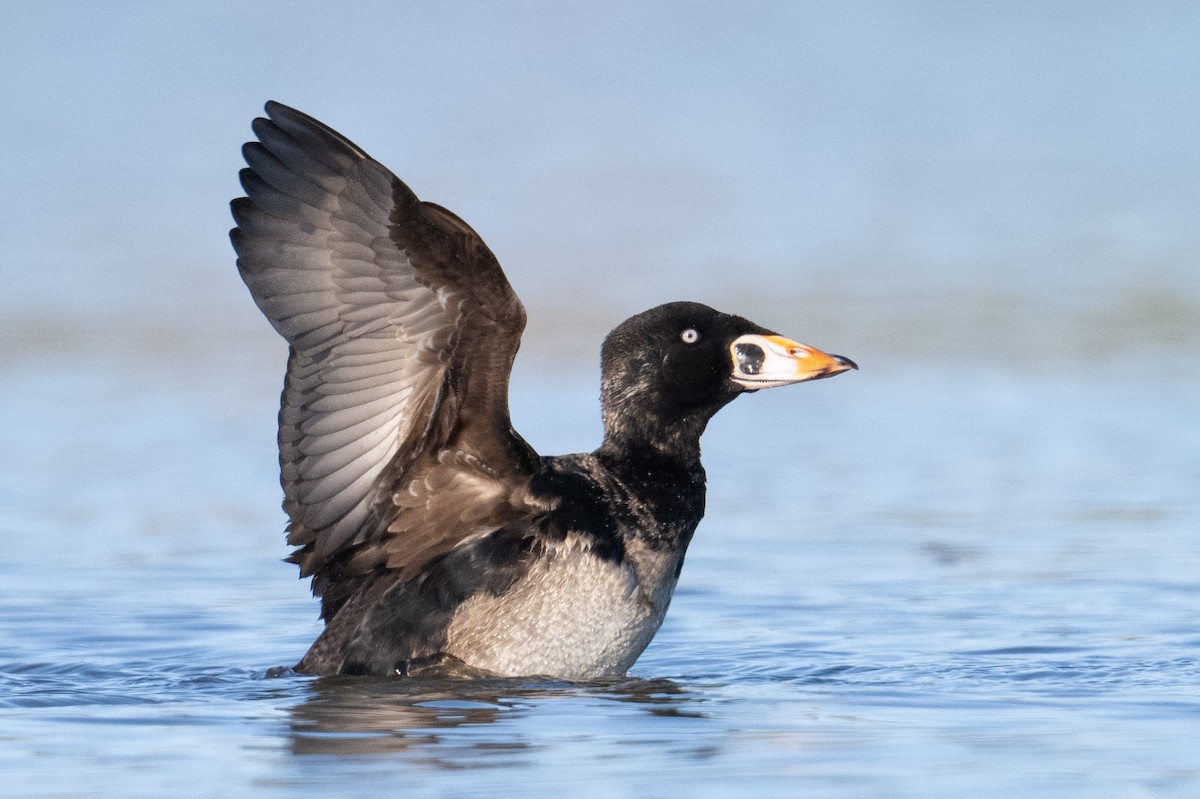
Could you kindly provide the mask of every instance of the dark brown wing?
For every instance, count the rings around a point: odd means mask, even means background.
[[[537,457],[511,429],[507,401],[509,375],[525,320],[524,311],[492,253],[470,227],[445,209],[421,201],[389,171],[348,140],[316,120],[272,101],[252,127],[259,140],[242,148],[249,167],[240,174],[247,196],[231,203],[237,226],[231,233],[241,274],[261,310],[291,347],[279,421],[280,460],[291,544],[303,575],[313,574],[315,593],[384,565],[410,573],[431,557],[520,514],[522,489]],[[351,591],[344,585],[325,607],[326,619]]]

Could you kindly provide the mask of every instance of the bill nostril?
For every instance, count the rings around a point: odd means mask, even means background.
[[[734,346],[738,369],[744,375],[755,375],[760,373],[765,358],[765,354],[762,348],[754,344],[743,343]]]

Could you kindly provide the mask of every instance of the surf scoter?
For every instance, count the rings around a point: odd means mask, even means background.
[[[510,370],[525,322],[524,310],[487,245],[464,221],[440,206],[419,200],[407,186],[353,143],[319,121],[272,101],[243,151],[248,167],[239,174],[247,196],[232,201],[237,266],[257,305],[290,346],[279,419],[280,464],[291,556],[320,598],[324,630],[295,669],[302,673],[396,675],[458,666],[472,673],[588,678],[623,675],[646,647],[664,619],[691,537],[704,512],[705,482],[698,442],[709,418],[741,393],[833,375],[856,367],[852,361],[794,342],[745,319],[688,301],[658,306],[623,322],[604,340],[601,357],[604,440],[594,452],[542,458],[511,428],[507,395]]]

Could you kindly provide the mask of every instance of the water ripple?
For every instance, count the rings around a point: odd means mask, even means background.
[[[146,705],[172,703],[201,703],[209,701],[250,700],[284,694],[288,690],[265,681],[269,672],[240,668],[200,668],[151,662],[131,663],[118,666],[84,663],[17,662],[0,664],[0,708],[23,708],[80,707],[103,705]]]

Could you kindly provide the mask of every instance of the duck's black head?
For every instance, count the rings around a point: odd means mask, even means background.
[[[602,400],[606,443],[627,446],[643,446],[688,457],[698,456],[699,438],[711,416],[741,393],[829,376],[857,367],[849,359],[828,354],[783,337],[744,318],[720,312],[699,303],[677,302],[655,307],[623,322],[608,335],[602,349]]]

